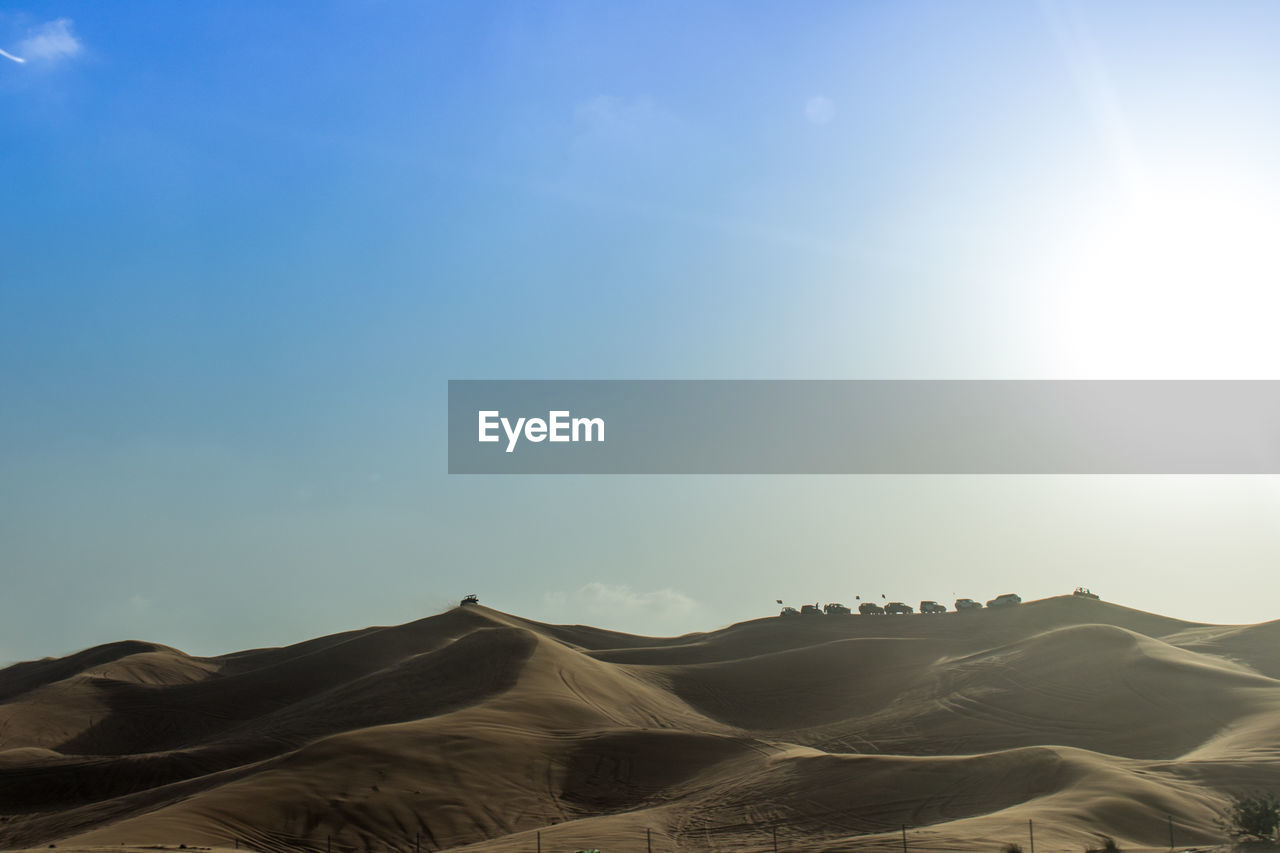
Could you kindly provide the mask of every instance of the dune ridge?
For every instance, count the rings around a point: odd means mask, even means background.
[[[0,670],[0,850],[49,846],[79,849],[178,843],[272,851],[532,850],[539,837],[548,851],[587,847],[640,849],[648,832],[655,850],[771,850],[774,831],[787,849],[852,849],[900,845],[901,830],[929,849],[977,850],[1024,839],[1028,820],[1035,820],[1037,843],[1082,850],[1103,832],[1128,847],[1167,848],[1171,818],[1181,847],[1224,841],[1217,819],[1231,792],[1272,786],[1280,774],[1280,625],[1202,626],[1089,599],[1061,596],[1003,610],[934,616],[765,618],[677,638],[640,637],[586,626],[548,626],[480,606],[462,607],[401,626],[351,631],[284,647],[200,659],[158,644],[126,641]]]

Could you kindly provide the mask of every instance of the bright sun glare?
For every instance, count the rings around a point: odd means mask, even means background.
[[[1130,193],[1129,199],[1087,224],[1055,277],[1052,324],[1053,343],[1063,375],[1073,378],[1280,378],[1280,250],[1280,206],[1252,188],[1223,181],[1196,182],[1180,179]]]

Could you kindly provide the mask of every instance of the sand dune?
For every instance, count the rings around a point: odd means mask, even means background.
[[[1167,847],[1171,820],[1181,847],[1222,842],[1216,821],[1230,792],[1280,785],[1280,623],[1252,626],[1196,625],[1069,595],[996,611],[935,616],[768,618],[677,639],[640,637],[583,626],[547,626],[481,607],[464,607],[402,626],[347,632],[290,646],[202,659],[156,644],[124,642],[0,670],[0,848],[120,849],[121,845],[181,844],[263,850],[502,850],[644,849],[647,832],[655,850],[771,850],[775,830],[782,850],[901,847],[903,827],[918,849],[987,850],[1025,838],[1030,820],[1043,848],[1081,850],[1104,832],[1128,847]]]

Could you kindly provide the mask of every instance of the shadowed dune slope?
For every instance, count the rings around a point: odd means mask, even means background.
[[[0,670],[0,848],[199,844],[271,851],[425,849],[530,850],[538,832],[550,849],[638,845],[652,838],[656,850],[767,849],[775,830],[790,850],[874,847],[898,842],[903,825],[929,846],[976,851],[1021,838],[1029,819],[1045,842],[1080,850],[1103,832],[1132,847],[1166,843],[1171,815],[1186,845],[1221,841],[1217,819],[1229,794],[1280,778],[1280,625],[1200,626],[1102,602],[1063,596],[996,611],[920,616],[768,618],[683,637],[651,638],[582,626],[550,626],[475,605],[399,626],[351,631],[284,647],[200,659],[148,642],[118,643]]]

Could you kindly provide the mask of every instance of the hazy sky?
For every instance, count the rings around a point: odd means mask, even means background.
[[[1280,616],[1280,484],[1268,478],[447,477],[444,396],[450,378],[1280,378],[1280,246],[1280,7],[1273,3],[440,3],[354,0],[282,3],[57,2],[9,5],[0,24],[0,662],[64,653],[104,641],[139,637],[209,654],[420,617],[475,591],[485,603],[534,618],[675,634],[776,612],[775,598],[791,601],[1058,595],[1081,583],[1120,603],[1210,621],[1258,621]]]

